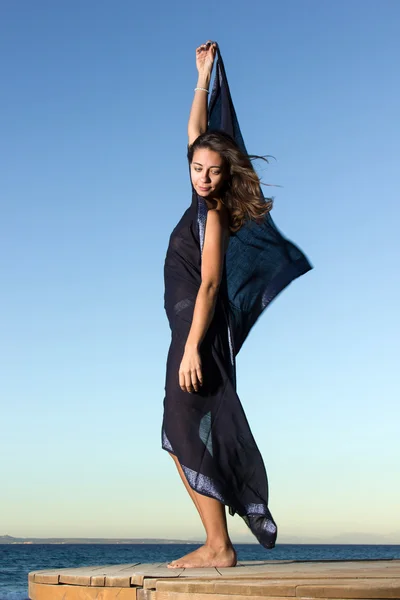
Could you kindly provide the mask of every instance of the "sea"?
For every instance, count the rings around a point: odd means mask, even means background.
[[[195,544],[5,544],[0,546],[0,600],[28,600],[28,572],[43,569],[117,564],[140,562],[168,562],[193,550],[199,546]],[[309,561],[366,560],[400,559],[400,545],[322,545],[278,544],[273,551],[265,551],[260,545],[242,544],[235,544],[239,560],[292,560]]]

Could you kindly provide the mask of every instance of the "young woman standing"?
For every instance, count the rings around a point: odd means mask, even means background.
[[[252,434],[236,391],[235,356],[254,322],[269,301],[294,278],[312,268],[300,251],[284,238],[278,238],[281,244],[289,244],[297,256],[289,259],[287,249],[279,254],[281,264],[271,278],[271,257],[266,232],[279,236],[268,221],[268,214],[272,207],[272,201],[266,201],[260,192],[260,181],[246,152],[222,127],[215,130],[208,129],[208,93],[214,60],[217,50],[216,44],[208,42],[196,49],[196,62],[199,75],[188,125],[189,148],[188,154],[192,187],[192,202],[171,234],[164,267],[165,285],[165,306],[172,336],[167,362],[162,443],[175,462],[182,480],[198,512],[206,532],[206,543],[197,550],[171,563],[169,567],[232,567],[236,565],[236,554],[228,533],[225,506],[242,517],[258,540],[266,548],[274,548],[278,529],[268,508],[268,483],[263,461]],[[291,271],[300,261],[304,261],[297,273]],[[246,263],[246,253],[251,257],[251,250],[256,259]],[[261,241],[253,244],[254,235]]]

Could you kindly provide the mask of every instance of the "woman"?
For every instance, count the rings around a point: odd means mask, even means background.
[[[250,329],[267,304],[292,280],[312,268],[301,251],[278,232],[269,217],[272,201],[265,201],[260,191],[260,183],[244,147],[220,55],[218,60],[216,77],[208,115],[208,91],[217,46],[208,42],[196,49],[196,62],[199,75],[188,125],[189,148],[188,153],[193,194],[192,202],[171,234],[165,262],[165,307],[172,333],[167,362],[162,443],[175,462],[183,482],[198,512],[206,532],[206,542],[201,548],[171,563],[170,568],[231,567],[236,565],[236,553],[228,534],[225,505],[231,514],[239,513],[263,547],[274,548],[278,529],[268,508],[268,488],[265,468],[236,391],[235,357]],[[207,130],[208,120],[217,124],[217,130]]]

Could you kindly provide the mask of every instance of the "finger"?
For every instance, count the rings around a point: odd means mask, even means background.
[[[192,393],[193,390],[192,385],[190,372],[186,372],[188,373],[185,373],[185,386],[186,390],[188,393]]]
[[[199,388],[199,384],[197,376],[197,373],[195,369],[193,369],[190,374],[191,376],[191,383],[193,388],[195,392],[198,392]]]
[[[182,390],[182,391],[186,391],[185,380],[184,373],[181,371],[179,371],[179,385]]]
[[[200,386],[204,385],[203,384],[203,376],[201,366],[200,366],[196,368],[196,372],[198,381]]]

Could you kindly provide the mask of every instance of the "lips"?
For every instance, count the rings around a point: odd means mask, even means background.
[[[199,188],[201,191],[206,192],[210,190],[210,188],[206,188],[199,186]]]

